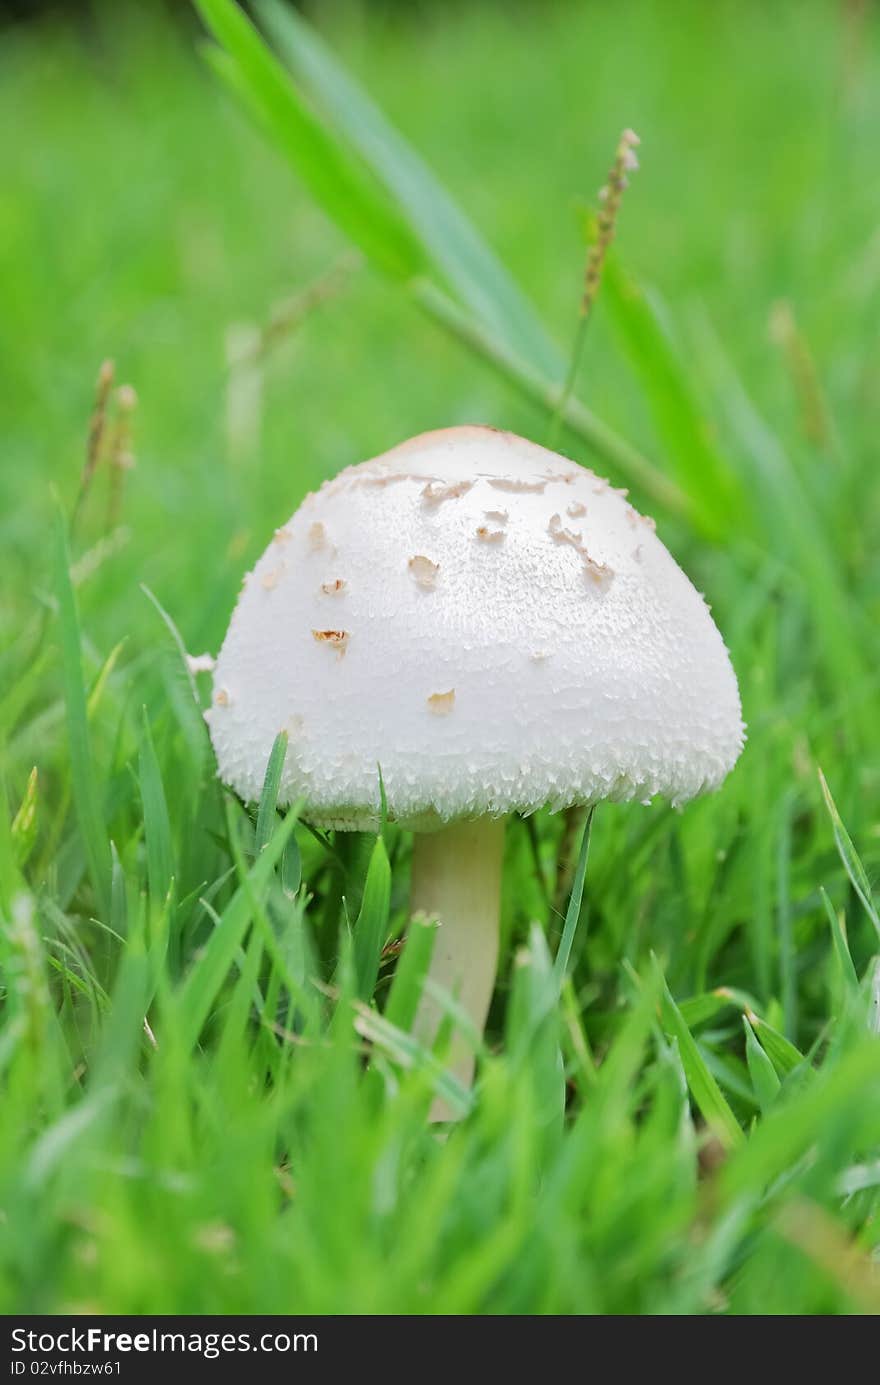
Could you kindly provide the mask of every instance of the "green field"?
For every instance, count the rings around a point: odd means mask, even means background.
[[[403,1015],[400,946],[385,949],[372,1003],[359,1000],[348,921],[357,916],[373,839],[322,839],[279,814],[267,853],[255,864],[254,811],[223,792],[180,651],[217,651],[244,573],[308,491],[338,470],[426,429],[479,420],[546,441],[551,411],[485,358],[511,347],[445,282],[482,343],[464,343],[424,309],[441,277],[430,254],[417,275],[382,273],[382,238],[362,257],[199,58],[199,20],[172,24],[162,7],[104,4],[86,29],[49,20],[0,32],[0,545],[0,771],[7,803],[0,812],[0,1311],[7,1313],[808,1314],[880,1312],[880,919],[870,890],[880,865],[880,485],[880,256],[876,156],[880,132],[880,17],[871,5],[620,2],[317,7],[317,30],[460,204],[532,303],[564,360],[575,329],[591,212],[623,126],[642,136],[608,275],[590,320],[575,394],[629,446],[590,447],[587,427],[560,433],[559,448],[625,486],[711,605],[740,679],[749,743],[724,789],[687,807],[597,806],[582,910],[562,993],[551,970],[566,911],[564,818],[545,813],[507,829],[501,974],[468,1114],[444,1141],[426,1117],[444,1066],[383,1014],[391,995]],[[99,366],[136,391],[130,449],[112,402],[102,461],[78,504]],[[392,890],[387,922],[370,890],[361,923],[406,939],[410,837],[387,825]]]

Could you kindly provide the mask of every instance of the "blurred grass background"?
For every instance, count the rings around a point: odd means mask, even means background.
[[[59,22],[7,31],[2,38],[2,277],[3,544],[20,576],[32,571],[32,548],[45,518],[48,479],[69,496],[77,484],[96,367],[108,355],[138,391],[138,468],[127,489],[135,528],[115,590],[137,574],[162,596],[192,582],[195,596],[179,614],[185,636],[216,643],[239,573],[233,564],[219,608],[206,611],[197,575],[226,556],[231,535],[243,535],[246,559],[259,551],[269,527],[325,475],[424,428],[482,418],[542,437],[545,423],[366,271],[348,293],[312,318],[269,366],[260,446],[233,472],[224,437],[224,336],[231,323],[266,321],[274,305],[332,264],[344,245],[290,175],[204,73],[190,42],[193,25],[172,27],[159,7],[104,6],[85,40]],[[563,344],[573,328],[583,256],[580,206],[593,204],[620,129],[628,123],[643,135],[642,165],[623,212],[618,241],[630,267],[674,304],[681,332],[692,309],[708,313],[761,406],[784,435],[800,427],[785,360],[767,335],[772,304],[789,298],[838,409],[834,418],[857,464],[869,442],[880,399],[875,343],[880,270],[873,168],[878,112],[876,17],[849,5],[627,4],[613,10],[604,5],[323,7],[316,11],[337,50],[462,202],[539,305]],[[643,406],[600,308],[593,323],[583,378],[591,405],[650,452],[657,450]],[[699,350],[684,339],[699,379]],[[155,543],[157,527],[176,542]]]
[[[120,954],[96,924],[70,799],[67,738],[51,575],[53,486],[69,514],[79,485],[97,369],[107,356],[137,392],[134,470],[125,476],[121,536],[101,555],[106,499],[97,485],[72,547],[96,567],[77,587],[97,761],[109,786],[106,813],[135,900],[147,875],[140,706],[147,703],[169,802],[183,894],[230,868],[229,824],[208,771],[194,816],[187,810],[173,652],[140,583],[154,591],[192,651],[217,650],[243,573],[306,491],[337,470],[427,428],[480,420],[544,439],[548,418],[423,318],[406,297],[365,266],[268,353],[245,435],[229,434],[229,332],[267,323],[280,305],[338,262],[347,245],[202,66],[188,7],[94,5],[0,30],[0,356],[3,736],[11,812],[37,764],[41,799],[26,881],[67,1044],[39,1062],[62,1073],[52,1099],[11,1078],[0,1169],[0,1289],[6,1302],[36,1310],[88,1304],[123,1312],[315,1307],[327,1311],[599,1311],[874,1311],[868,1259],[876,1246],[876,1060],[859,1043],[834,1047],[843,991],[820,885],[845,915],[856,973],[867,974],[877,936],[838,855],[815,773],[820,762],[869,875],[880,860],[878,727],[880,270],[876,153],[880,131],[880,31],[876,6],[857,3],[558,3],[316,6],[308,12],[323,35],[464,206],[566,345],[574,329],[584,255],[584,223],[624,125],[641,134],[641,167],[625,198],[617,242],[621,264],[652,294],[707,429],[746,499],[717,544],[655,509],[662,537],[711,602],[741,680],[751,743],[724,793],[684,814],[617,806],[597,814],[588,886],[591,931],[575,950],[577,994],[591,1048],[622,1055],[597,1110],[571,1013],[559,1015],[581,1142],[547,1149],[532,1137],[541,1076],[499,1063],[474,1127],[444,1157],[424,1144],[417,1099],[361,1093],[341,1057],[331,1102],[312,1059],[263,1107],[225,1048],[215,1067],[130,1056],[133,1106],[77,1143],[62,1180],[44,1145],[77,1109],[108,1012],[96,1000],[88,1023],[67,972],[113,989]],[[784,1077],[805,1053],[830,1065],[824,1088],[794,1083],[794,1116],[779,1115],[707,1209],[697,1182],[701,1139],[677,1145],[679,1057],[640,1010],[629,967],[647,977],[654,947],[700,1036],[700,1051],[744,1129],[771,1100],[739,1025],[698,998],[717,985],[743,988],[793,1049],[775,1052]],[[602,294],[588,333],[579,395],[668,473],[675,463],[631,348]],[[522,832],[509,844],[505,938],[535,949],[527,925],[538,916],[559,936]],[[791,1194],[813,1210],[763,1231],[761,1188],[806,1155],[820,1120],[830,1145]],[[300,1138],[303,1188],[286,1231],[275,1201]],[[411,1179],[435,1198],[414,1231],[412,1207],[388,1190]],[[196,1082],[207,1084],[191,1128],[161,1134]],[[503,979],[490,1037],[517,1049]],[[536,851],[551,878],[561,824],[541,820]],[[169,974],[176,983],[196,937],[184,918]],[[405,915],[406,846],[395,862],[394,915]],[[530,1198],[550,1185],[557,1200],[536,1233]],[[0,994],[14,1036],[15,946]],[[384,1288],[375,1281],[396,1234],[402,1242]],[[115,669],[100,683],[101,665],[123,638]],[[339,1125],[350,1131],[350,1150],[332,1154]],[[863,1182],[842,1209],[841,1178]],[[696,1269],[689,1261],[693,1237],[707,1248]],[[516,1265],[537,1234],[532,1269]],[[573,454],[607,470],[568,437]]]

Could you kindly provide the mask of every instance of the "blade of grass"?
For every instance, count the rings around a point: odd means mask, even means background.
[[[277,996],[278,987],[284,986],[295,1001],[310,1007],[311,996],[306,994],[305,980],[306,974],[302,967],[295,975],[289,964],[289,958],[281,940],[285,932],[285,923],[299,931],[304,904],[303,899],[281,908],[275,916],[280,927],[276,929],[273,920],[271,876],[263,895],[255,890],[244,853],[240,830],[249,819],[240,811],[231,796],[227,796],[225,806],[228,840],[240,884],[247,896],[255,929],[261,936],[262,944],[271,965],[273,990]],[[297,820],[303,804],[299,801],[288,812],[287,816]],[[266,1010],[261,1004],[261,1013]],[[301,955],[303,949],[296,949]]]
[[[299,889],[302,881],[302,859],[299,845],[295,835],[291,835],[285,847],[281,860],[280,878],[283,892],[288,899],[292,899]]]
[[[38,771],[35,765],[29,774],[24,795],[11,824],[12,853],[16,864],[20,869],[25,865],[36,841],[38,823],[37,812],[38,786]]]
[[[140,588],[157,613],[169,636],[177,656],[169,668],[169,702],[189,752],[191,767],[188,787],[191,792],[201,782],[208,754],[208,739],[206,726],[202,714],[201,700],[182,637],[173,619],[154,594],[144,583]]]
[[[875,1045],[868,1040],[842,1057],[832,1074],[821,1075],[818,1081],[799,1092],[798,1099],[777,1104],[768,1117],[761,1121],[751,1137],[719,1173],[719,1192],[727,1203],[791,1171],[798,1160],[829,1132],[836,1132],[829,1137],[839,1145],[841,1129],[858,1128],[867,1111],[876,1110],[880,1094],[880,1069]]]
[[[576,400],[566,399],[559,378],[559,357],[538,344],[544,335],[533,325],[526,330],[527,301],[511,289],[505,273],[498,265],[481,287],[494,278],[496,293],[490,322],[501,316],[502,332],[490,331],[482,317],[466,310],[424,277],[431,260],[397,203],[388,200],[382,187],[360,159],[353,159],[345,143],[307,107],[291,79],[232,0],[194,0],[210,30],[224,48],[205,53],[211,66],[300,173],[319,205],[379,268],[398,281],[408,281],[418,306],[548,410],[559,408],[562,422],[626,477],[638,482],[659,504],[674,512],[689,513],[693,504],[641,454]],[[421,208],[428,187],[422,179],[414,190],[410,163],[404,171],[385,146],[382,169],[391,158],[395,196]],[[455,287],[471,287],[465,301],[472,304],[474,267],[464,268],[458,260]],[[439,214],[433,201],[419,212],[419,223],[427,237],[430,218]],[[471,228],[459,253],[473,256],[476,233]],[[448,283],[448,242],[437,265]],[[428,249],[440,256],[437,229],[431,229]],[[446,221],[451,203],[447,202],[441,221]]]
[[[713,386],[725,410],[732,435],[738,442],[741,461],[749,467],[748,481],[757,496],[756,514],[765,519],[767,544],[775,551],[787,554],[810,601],[812,615],[821,634],[819,646],[832,682],[858,687],[866,673],[861,643],[854,635],[853,622],[854,610],[846,589],[845,578],[828,535],[783,444],[760,415],[711,323],[704,317],[699,320],[699,347],[703,363],[714,373]],[[870,734],[864,709],[855,704],[852,716]]]
[[[660,506],[670,513],[693,520],[693,505],[688,497],[633,446],[617,434],[576,398],[562,399],[563,387],[551,381],[489,332],[439,288],[424,278],[411,285],[413,297],[420,308],[459,341],[481,357],[504,379],[518,388],[524,396],[545,410],[560,409],[560,417],[566,428],[625,478],[636,484]]]
[[[709,423],[700,410],[690,375],[677,352],[656,304],[623,269],[613,253],[606,263],[604,280],[605,302],[624,347],[640,381],[659,436],[680,485],[694,501],[701,526],[717,542],[743,521],[743,494],[733,472],[713,441]]]
[[[553,966],[553,975],[557,991],[560,991],[567,971],[582,904],[592,821],[594,810],[591,806],[585,822],[576,870],[566,914],[562,937]]]
[[[127,637],[123,637],[110,652],[105,661],[94,684],[87,697],[87,713],[90,721],[94,720],[109,680],[127,641]]]
[[[363,1002],[356,1002],[355,1031],[380,1048],[402,1067],[427,1074],[435,1094],[446,1102],[455,1116],[465,1117],[473,1104],[473,1097],[452,1074],[447,1071],[441,1060],[409,1034],[400,1030],[374,1009]]]
[[[362,1001],[370,1001],[378,974],[382,949],[387,938],[390,907],[391,873],[386,849],[382,837],[377,837],[371,855],[365,883],[361,907],[353,932],[353,951],[358,995]]]
[[[680,1055],[692,1097],[704,1118],[727,1148],[735,1147],[743,1142],[743,1132],[717,1082],[708,1069],[699,1049],[670,992],[656,957],[654,963],[661,982],[660,999],[661,1016],[665,1030],[678,1041]]]
[[[762,1046],[758,1043],[751,1025],[744,1015],[742,1019],[745,1038],[746,1061],[753,1088],[762,1112],[766,1114],[778,1096],[781,1084],[774,1065]]]
[[[195,1045],[217,995],[234,962],[253,915],[250,891],[258,897],[265,893],[287,841],[292,833],[298,816],[294,810],[290,810],[234,895],[221,914],[219,923],[195,966],[182,987],[180,995],[180,1007],[183,1035],[190,1048]]]
[[[279,788],[288,746],[288,733],[282,730],[275,738],[267,764],[259,806],[254,841],[254,854],[258,857],[270,840],[275,823]]]
[[[836,846],[845,870],[855,891],[876,931],[880,937],[880,916],[874,903],[871,887],[866,871],[841,818],[822,770],[818,769],[818,776],[826,808],[830,817]]]
[[[144,819],[144,831],[147,854],[147,871],[150,896],[154,910],[159,910],[165,905],[171,890],[174,871],[171,829],[166,798],[160,769],[154,746],[146,708],[142,711],[142,727],[139,757],[139,780]]]
[[[852,959],[842,921],[834,907],[824,887],[820,886],[819,891],[828,920],[836,956],[847,991],[852,994],[857,994],[859,987],[858,977]]]
[[[229,61],[213,62],[209,51],[207,56],[215,71],[251,111],[294,167],[321,208],[382,269],[396,279],[406,279],[421,271],[426,261],[417,240],[374,176],[306,105],[284,69],[265,44],[256,29],[232,0],[193,0],[205,24],[226,54]]]
[[[217,1068],[224,1069],[236,1060],[241,1061],[246,1048],[247,1029],[249,1017],[255,1008],[259,1011],[264,1009],[259,986],[259,976],[263,953],[263,941],[258,930],[252,930],[238,979],[233,986],[230,1002],[224,1013],[223,1030],[216,1054]]]
[[[747,1017],[760,1044],[771,1059],[780,1075],[784,1077],[803,1065],[806,1061],[805,1055],[786,1037],[758,1015],[748,1012]]]
[[[111,907],[109,923],[114,933],[121,938],[125,938],[128,930],[128,905],[125,875],[121,865],[115,845],[111,840],[111,855],[112,859],[111,878]]]
[[[399,133],[311,27],[294,9],[275,0],[257,0],[255,11],[290,69],[319,99],[348,140],[386,186],[441,275],[462,302],[488,329],[553,379],[558,377],[564,366],[562,355],[549,337],[534,308],[482,237],[408,141]]]
[[[797,1034],[798,995],[791,901],[790,879],[792,848],[792,820],[794,812],[793,793],[787,792],[783,797],[779,812],[779,832],[776,851],[777,930],[778,938],[779,980],[785,1033],[790,1040]]]
[[[169,634],[179,656],[181,665],[186,675],[193,698],[198,706],[200,701],[194,675],[189,665],[187,654],[183,639],[173,619],[156,597],[149,587],[142,583],[140,589],[154,608]]]
[[[58,607],[72,792],[89,874],[101,915],[107,920],[110,913],[110,885],[111,867],[110,844],[102,809],[101,796],[89,732],[86,695],[82,671],[80,631],[75,598],[69,572],[70,564],[65,520],[59,505],[55,518],[55,583]]]
[[[756,1003],[753,997],[735,988],[719,987],[712,991],[700,993],[679,1002],[679,1009],[683,1019],[691,1029],[707,1021],[729,1006],[735,1006],[741,1010],[752,1009]]]
[[[398,959],[384,1012],[387,1019],[399,1029],[408,1032],[412,1026],[432,957],[437,933],[437,921],[417,914],[411,920],[402,951]]]

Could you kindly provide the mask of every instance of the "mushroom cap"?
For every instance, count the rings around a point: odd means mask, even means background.
[[[418,831],[460,818],[662,795],[678,804],[718,786],[739,756],[744,734],[736,677],[707,605],[655,534],[653,522],[633,511],[625,496],[593,472],[510,433],[470,425],[427,433],[340,474],[309,496],[273,539],[246,580],[216,664],[209,724],[221,778],[247,800],[258,799],[274,737],[284,729],[290,737],[278,802],[305,801],[304,816],[314,824],[344,829],[374,828],[380,818],[380,769],[391,817]]]

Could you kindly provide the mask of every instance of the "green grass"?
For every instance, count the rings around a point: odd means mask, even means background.
[[[880,499],[874,461],[880,416],[875,155],[880,128],[878,17],[834,4],[626,4],[329,9],[323,35],[467,214],[449,208],[394,141],[367,150],[337,86],[330,125],[294,119],[285,86],[277,87],[275,143],[254,130],[196,54],[195,37],[153,15],[106,6],[87,41],[62,27],[18,29],[0,49],[0,169],[0,409],[4,422],[0,663],[0,1311],[428,1313],[876,1313],[880,1172],[880,982],[876,879],[880,855]],[[544,440],[573,332],[584,256],[583,222],[625,124],[643,138],[561,446],[625,484],[711,603],[741,681],[750,741],[724,790],[685,809],[600,804],[593,818],[583,908],[569,911],[556,883],[576,865],[560,818],[510,824],[505,862],[502,966],[475,1093],[465,1093],[409,1032],[433,931],[407,919],[409,839],[390,823],[380,839],[320,835],[276,809],[281,742],[259,803],[244,809],[219,787],[200,709],[208,688],[181,656],[218,648],[243,573],[311,486],[423,428],[480,419]],[[108,356],[137,391],[133,469],[116,499],[104,464],[72,526],[99,364]],[[230,327],[242,343],[349,251],[317,196],[368,256],[270,341],[259,364],[226,366]],[[444,1143],[425,1119],[437,1091],[466,1117]],[[306,190],[276,145],[303,168],[307,139],[320,150]]]

